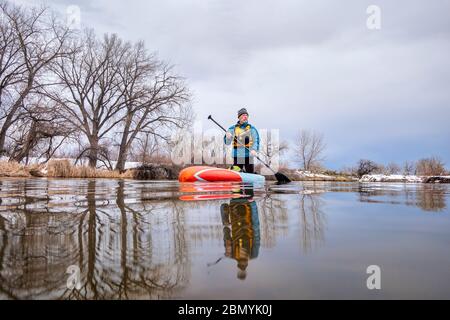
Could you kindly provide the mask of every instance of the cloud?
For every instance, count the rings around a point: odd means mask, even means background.
[[[450,117],[450,67],[447,55],[450,50],[450,2],[442,0],[426,3],[422,1],[376,1],[381,9],[381,30],[369,30],[366,26],[366,9],[373,1],[320,1],[278,1],[258,0],[236,1],[203,0],[135,1],[131,2],[104,0],[80,1],[54,0],[47,3],[62,12],[67,5],[78,4],[82,11],[82,23],[100,32],[115,32],[129,40],[145,40],[148,48],[157,51],[160,57],[176,65],[178,71],[187,78],[195,95],[194,108],[199,118],[206,122],[206,116],[211,113],[227,125],[235,121],[237,110],[244,105],[249,109],[253,123],[260,128],[280,128],[282,138],[292,141],[300,128],[309,128],[324,133],[328,146],[327,165],[336,168],[346,164],[353,164],[360,157],[372,157],[384,162],[405,160],[412,157],[439,155],[450,165],[450,127],[447,122]]]

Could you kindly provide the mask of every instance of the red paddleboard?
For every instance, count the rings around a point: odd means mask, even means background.
[[[240,173],[238,172],[226,169],[210,167],[206,166],[192,166],[194,167],[189,167],[182,170],[179,175],[179,182],[195,182],[199,181],[212,182],[224,181],[239,182],[243,181]]]

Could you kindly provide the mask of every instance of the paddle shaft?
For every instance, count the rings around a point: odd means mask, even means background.
[[[210,116],[209,114],[208,119],[211,120],[224,131],[227,132],[227,130],[216,121],[213,119],[211,115]],[[267,164],[263,161],[257,156],[254,156],[263,164],[275,174],[276,172]],[[235,135],[234,139],[236,143],[243,147],[247,150],[250,151],[250,149],[244,145],[242,144],[238,141],[236,136]]]

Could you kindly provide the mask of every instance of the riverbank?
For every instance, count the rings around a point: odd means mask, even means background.
[[[0,177],[44,177],[67,178],[115,178],[145,180],[177,180],[181,167],[164,164],[159,164],[139,165],[121,172],[117,170],[111,170],[96,168],[96,169],[83,165],[74,165],[70,159],[61,159],[59,160],[51,160],[45,164],[36,164],[25,165],[12,161],[0,160]],[[321,173],[289,169],[280,170],[285,174],[293,181],[353,182],[375,182],[398,183],[450,183],[450,176],[426,176],[404,175],[385,175],[379,174],[365,175],[360,178],[353,176],[327,172]],[[271,181],[275,181],[275,176],[266,176],[266,180]]]
[[[96,169],[87,166],[73,165],[71,159],[62,159],[60,160],[51,160],[46,164],[39,164],[23,165],[16,162],[0,161],[0,177],[47,177],[70,178],[125,178],[141,180],[177,180],[179,172],[183,167],[172,166],[161,164],[142,165],[127,169],[123,173],[116,170]],[[281,171],[289,176],[293,181],[323,181],[352,182],[359,181],[356,177],[337,175],[330,175],[287,169]],[[267,181],[275,181],[275,176],[266,176]]]
[[[75,166],[71,164],[69,160],[52,160],[45,164],[37,164],[25,165],[12,161],[0,161],[0,177],[49,177],[72,178],[132,178],[132,172],[130,171],[121,172],[102,169],[96,169],[85,166]]]
[[[316,173],[308,171],[295,170],[291,173],[292,179],[292,180],[297,181],[323,181],[346,182],[354,182],[358,181],[358,178],[354,176],[346,175],[335,173],[332,174],[328,173]]]
[[[117,178],[143,180],[177,180],[180,168],[163,164],[157,165],[141,165],[134,168],[129,168],[122,172],[115,170],[111,170],[96,168],[95,169],[88,166],[80,165],[73,165],[69,159],[63,159],[59,160],[51,160],[45,164],[37,164],[25,165],[12,161],[0,161],[0,177],[43,177],[66,178]]]

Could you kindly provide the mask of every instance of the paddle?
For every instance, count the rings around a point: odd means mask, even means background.
[[[278,182],[278,183],[283,184],[291,182],[291,180],[285,175],[279,172],[275,172],[270,166],[263,161],[257,156],[255,156],[258,160],[274,173],[275,176]],[[209,114],[208,119],[212,121],[224,131],[227,132],[227,130],[217,122],[213,119],[211,115],[210,116]],[[240,143],[239,142],[235,136],[234,138],[236,142],[236,143],[243,147],[249,151],[251,151],[249,149]]]

